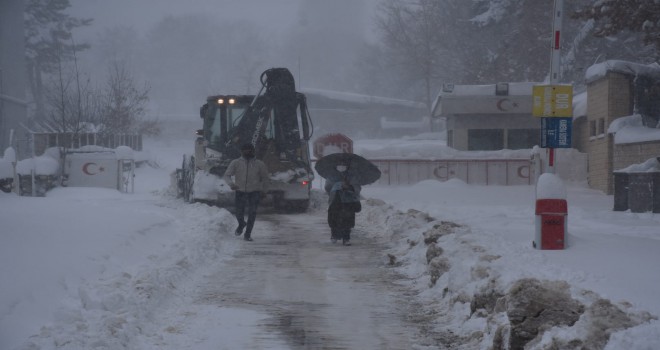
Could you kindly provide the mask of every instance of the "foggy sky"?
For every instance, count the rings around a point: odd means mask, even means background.
[[[271,30],[281,31],[294,21],[301,0],[279,0],[273,1],[263,0],[144,0],[71,0],[72,7],[68,12],[75,15],[94,19],[94,25],[83,33],[87,35],[100,29],[119,25],[124,26],[131,26],[143,33],[164,17],[188,14],[208,13],[217,16],[219,20],[226,19],[249,19],[255,21]]]
[[[301,5],[309,6],[310,0],[169,0],[70,0],[72,7],[67,11],[76,16],[94,19],[94,25],[81,32],[85,38],[105,27],[120,26],[131,26],[140,32],[145,32],[162,18],[173,15],[206,13],[216,16],[220,19],[243,19],[253,21],[269,31],[281,32],[295,25],[299,25],[298,16]],[[363,16],[364,32],[359,34],[374,39],[374,33],[371,24],[376,6],[380,0],[351,0],[359,7],[361,2],[367,7]],[[344,27],[345,23],[330,23],[326,21],[323,25],[328,32],[336,32]],[[331,8],[335,1],[331,0],[316,1],[325,9]],[[344,13],[354,12],[349,8],[343,8]]]
[[[220,62],[221,66],[214,71],[200,72],[200,66],[211,68],[213,64],[194,56],[213,39],[198,37],[186,37],[187,52],[177,54],[190,57],[182,63],[172,65],[176,49],[184,49],[180,40],[169,45],[173,52],[150,58],[149,63],[138,68],[138,76],[152,86],[150,99],[159,109],[174,113],[193,112],[206,95],[222,93],[247,93],[239,90],[238,71],[245,77],[250,65],[259,65],[259,70],[248,73],[256,84],[262,69],[280,66],[289,68],[295,76],[298,86],[325,89],[338,90],[351,85],[346,79],[364,41],[376,41],[373,21],[379,0],[186,0],[71,0],[72,7],[66,11],[77,17],[94,19],[92,26],[75,30],[74,37],[77,42],[88,42],[92,44],[92,51],[84,54],[87,58],[86,69],[105,71],[108,48],[101,34],[109,29],[120,27],[132,27],[142,39],[153,37],[155,28],[167,17],[182,18],[193,15],[203,15],[217,20],[217,25],[242,21],[255,24],[251,28],[261,33],[262,46],[256,47],[240,44],[247,58]],[[142,41],[139,47],[128,48],[133,44],[129,40],[114,46],[114,51],[131,50],[135,53],[149,49],[151,41]],[[225,46],[223,50],[240,50],[236,45]],[[221,40],[223,33],[217,33],[216,37]],[[93,76],[99,76],[99,72],[89,72]],[[230,29],[240,28],[236,25]]]

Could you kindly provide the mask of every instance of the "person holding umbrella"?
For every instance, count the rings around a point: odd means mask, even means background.
[[[360,194],[361,186],[355,184],[351,184],[350,180],[346,175],[341,178],[336,181],[326,180],[325,189],[329,196],[329,203],[327,220],[331,231],[331,240],[334,244],[341,238],[343,245],[351,245],[350,240],[351,229],[355,226],[355,221],[356,213],[361,211]],[[339,164],[335,169],[342,174],[347,174],[348,165],[344,164]]]
[[[355,214],[361,211],[360,194],[362,185],[373,183],[380,178],[380,171],[376,166],[364,158],[350,153],[335,153],[323,157],[318,160],[315,166],[317,173],[326,179],[325,189],[329,196],[328,223],[331,230],[331,240],[334,244],[341,238],[343,245],[351,245],[350,240],[351,229],[355,226]]]

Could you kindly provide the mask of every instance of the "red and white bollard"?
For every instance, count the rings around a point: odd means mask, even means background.
[[[536,192],[536,198],[535,219],[536,223],[535,238],[533,244],[534,248],[545,250],[559,250],[567,248],[567,205],[565,188],[560,178],[554,174],[546,173],[540,176],[537,183]]]

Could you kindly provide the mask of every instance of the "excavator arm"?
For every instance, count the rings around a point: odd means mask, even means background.
[[[270,173],[266,200],[276,208],[298,211],[303,211],[308,208],[311,195],[311,182],[314,177],[309,149],[309,141],[312,135],[313,125],[307,109],[307,102],[304,94],[296,92],[293,76],[286,68],[272,68],[263,72],[260,77],[262,87],[257,95],[245,95],[227,94],[208,96],[206,102],[200,109],[200,116],[203,120],[203,129],[197,131],[199,136],[195,142],[195,156],[184,156],[181,170],[177,169],[177,187],[186,201],[204,201],[232,205],[233,193],[221,179],[229,163],[240,155],[240,149],[243,144],[250,143],[254,145],[256,150],[256,157],[265,163]]]
[[[304,139],[309,140],[310,125],[305,96],[296,92],[294,78],[287,68],[271,68],[262,73],[260,79],[262,86],[260,93],[256,95],[243,117],[238,120],[238,125],[231,130],[235,131],[228,138],[230,148],[236,153],[241,145],[250,142],[256,147],[258,159],[268,145],[263,144],[266,139],[265,134],[266,129],[272,118],[272,125],[274,129],[274,145],[278,154],[284,154],[290,161],[296,161],[295,151],[300,147],[301,131]],[[300,110],[300,120],[304,130],[299,130],[299,119],[298,110]]]

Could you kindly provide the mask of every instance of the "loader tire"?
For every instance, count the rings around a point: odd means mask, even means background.
[[[182,167],[182,173],[181,190],[182,196],[185,202],[191,203],[194,201],[193,192],[193,187],[195,175],[195,167],[194,156],[188,157],[184,156]]]

